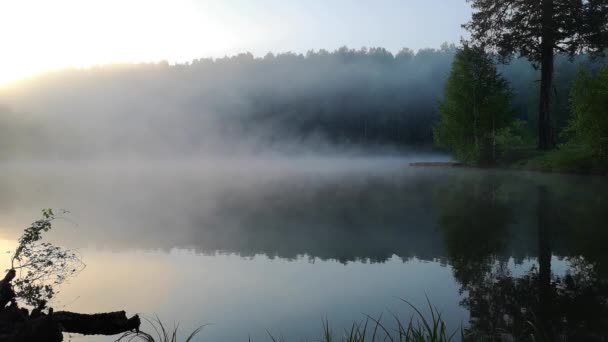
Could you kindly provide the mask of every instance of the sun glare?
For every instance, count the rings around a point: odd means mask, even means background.
[[[98,1],[66,0],[49,1],[43,0],[0,1],[0,40],[3,46],[0,68],[0,85],[35,74],[54,69],[120,62],[147,62],[165,60],[172,62],[186,61],[199,57],[227,53],[238,43],[237,39],[247,38],[230,31],[231,26],[214,19],[217,16],[209,15],[214,9],[207,5],[185,0],[174,1],[140,0],[125,1],[115,0]]]

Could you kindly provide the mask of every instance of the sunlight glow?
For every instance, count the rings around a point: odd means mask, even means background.
[[[101,64],[133,62],[185,62],[204,57],[223,57],[249,51],[260,58],[270,51],[275,53],[288,51],[302,53],[315,49],[335,50],[342,46],[354,48],[381,46],[394,53],[405,47],[416,49],[439,46],[444,42],[458,42],[463,33],[460,25],[471,15],[468,2],[448,0],[403,1],[395,0],[378,0],[374,2],[346,0],[266,0],[262,1],[240,0],[0,0],[0,41],[3,50],[0,56],[0,85],[41,72],[65,67],[83,67]]]
[[[118,62],[144,62],[166,60],[170,62],[185,61],[208,55],[216,55],[228,52],[242,40],[248,37],[237,34],[238,26],[229,26],[214,19],[217,9],[207,4],[186,0],[169,1],[151,0],[108,0],[102,1],[80,0],[30,0],[4,1],[0,1],[0,40],[3,46],[0,67],[0,84],[48,70],[69,67],[77,67]]]

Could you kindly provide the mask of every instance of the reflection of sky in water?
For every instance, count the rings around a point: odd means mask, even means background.
[[[458,306],[458,286],[452,278],[451,269],[438,263],[414,260],[404,263],[395,257],[382,264],[354,262],[344,265],[334,261],[310,260],[307,256],[290,261],[258,255],[252,258],[243,258],[233,255],[200,256],[188,251],[175,250],[167,254],[160,252],[135,252],[115,253],[85,250],[87,269],[62,290],[61,303],[69,303],[70,310],[87,312],[91,310],[103,311],[122,308],[131,313],[140,312],[150,315],[158,314],[165,322],[179,321],[185,332],[200,324],[212,323],[200,336],[205,340],[234,341],[247,339],[248,333],[257,341],[268,341],[266,329],[289,340],[299,340],[304,337],[310,340],[318,338],[321,331],[321,320],[326,316],[339,332],[352,321],[365,318],[364,313],[376,315],[388,309],[407,318],[413,313],[394,297],[406,298],[422,308],[425,304],[425,293],[444,312],[450,325],[456,327],[469,318],[466,310]]]
[[[385,319],[390,318],[388,309],[407,320],[414,312],[396,298],[404,298],[421,308],[426,308],[425,294],[441,310],[449,326],[455,328],[468,321],[468,311],[460,306],[459,284],[454,280],[451,267],[440,262],[424,261],[415,258],[405,262],[395,256],[384,263],[349,262],[345,265],[335,261],[324,261],[306,256],[291,260],[263,256],[243,257],[228,254],[200,255],[190,251],[174,249],[168,253],[159,251],[112,252],[85,248],[82,253],[88,266],[79,276],[63,287],[60,295],[54,304],[55,309],[83,312],[98,312],[124,309],[130,314],[139,312],[151,317],[157,314],[165,323],[178,322],[185,333],[202,324],[210,324],[200,336],[201,340],[222,341],[245,340],[249,334],[256,341],[268,341],[266,329],[289,340],[314,339],[319,337],[322,319],[327,317],[338,333],[354,320],[363,320],[366,313],[375,316],[384,312]],[[528,258],[517,264],[511,258],[507,266],[514,276],[524,275],[537,262]],[[556,274],[562,274],[568,269],[568,262],[553,256],[552,267]],[[75,340],[98,341],[114,341],[108,337],[87,337],[71,336]],[[11,241],[0,241],[0,246],[10,248]]]
[[[517,263],[511,258],[508,263],[508,267],[511,272],[511,275],[515,277],[520,277],[526,274],[534,267],[538,270],[538,262],[534,259],[528,259],[524,260],[521,264]],[[551,268],[552,274],[557,276],[561,276],[565,275],[571,266],[569,262],[564,258],[553,256],[551,259]]]

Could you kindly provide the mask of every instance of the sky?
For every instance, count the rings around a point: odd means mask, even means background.
[[[221,57],[247,51],[261,57],[268,52],[303,52],[321,49],[333,50],[342,46],[354,48],[383,46],[394,53],[404,47],[416,50],[427,47],[438,47],[444,42],[457,43],[465,33],[459,26],[470,18],[471,9],[465,0],[54,0],[0,0],[0,83],[5,83],[41,72],[62,68],[124,62],[147,62],[165,60],[173,63],[184,62],[203,57]]]

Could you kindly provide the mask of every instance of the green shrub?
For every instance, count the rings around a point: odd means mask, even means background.
[[[580,68],[571,90],[570,99],[573,116],[564,132],[564,134],[570,138],[570,143],[576,144],[589,151],[593,157],[602,160],[608,160],[608,66],[604,66],[596,75],[590,75],[588,71],[583,68]]]

